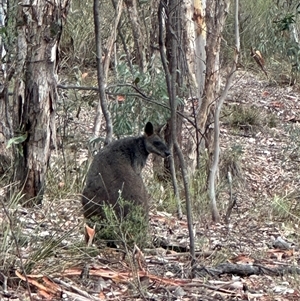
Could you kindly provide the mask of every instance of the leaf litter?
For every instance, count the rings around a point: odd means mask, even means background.
[[[11,254],[7,251],[7,257],[13,258],[8,269],[4,264],[1,272],[2,292],[0,292],[1,300],[29,300],[29,291],[24,283],[28,283],[32,300],[240,300],[300,300],[299,281],[299,237],[298,233],[299,207],[299,162],[300,154],[298,146],[300,93],[296,86],[281,87],[260,79],[252,74],[239,72],[225,104],[225,109],[229,111],[239,106],[257,108],[263,117],[262,125],[240,124],[238,129],[232,127],[226,118],[222,119],[221,136],[221,153],[238,144],[242,150],[241,160],[242,184],[233,184],[233,194],[236,200],[229,223],[211,224],[210,217],[207,212],[195,219],[194,223],[197,263],[194,271],[197,276],[192,279],[191,275],[187,223],[186,219],[179,220],[173,215],[155,210],[150,213],[150,227],[155,247],[141,250],[136,246],[135,250],[125,254],[118,250],[109,248],[99,249],[92,246],[87,250],[83,234],[85,226],[80,207],[79,195],[68,194],[67,198],[46,198],[42,207],[30,208],[17,207],[11,211],[17,221],[12,231],[19,232],[18,242],[20,246],[19,253]],[[218,202],[222,215],[226,210],[229,200],[229,190],[225,185],[220,191]],[[75,122],[83,129],[81,134],[87,135],[92,130],[84,118]],[[89,156],[86,151],[79,149],[76,155],[82,164],[82,158]],[[271,116],[276,119],[276,126],[268,127],[265,121]],[[58,180],[58,190],[64,189],[65,182]],[[8,220],[3,212],[1,219],[2,224]],[[12,244],[13,238],[9,235],[4,238]],[[28,271],[27,275],[21,272],[21,265]]]

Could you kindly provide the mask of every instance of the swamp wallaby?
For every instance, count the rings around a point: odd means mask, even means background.
[[[82,201],[84,216],[88,218],[94,215],[103,216],[102,205],[109,204],[113,206],[117,214],[121,214],[120,206],[118,205],[119,191],[121,191],[121,195],[124,200],[133,202],[141,206],[145,209],[145,213],[148,214],[148,195],[142,179],[141,172],[146,163],[147,158],[150,153],[159,155],[165,158],[169,156],[170,152],[158,133],[154,132],[153,124],[148,122],[145,127],[145,132],[143,136],[137,137],[130,137],[118,140],[111,143],[102,149],[94,158],[89,169],[87,176],[86,185],[83,191]],[[128,209],[124,208],[123,215],[127,214]]]

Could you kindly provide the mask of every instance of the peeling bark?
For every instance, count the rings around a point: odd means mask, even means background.
[[[9,81],[10,77],[7,71],[9,67],[7,60],[7,49],[8,45],[5,45],[5,41],[1,34],[0,36],[0,92],[0,148],[0,176],[4,175],[8,169],[10,162],[11,157],[11,153],[6,147],[8,139],[11,138],[12,132],[10,116],[8,115],[9,109],[9,98],[8,91]],[[0,4],[0,29],[7,27],[8,12],[8,8],[7,1],[2,1]]]
[[[221,38],[221,33],[223,29],[230,1],[228,0],[210,0],[206,2],[206,7],[205,14],[206,12],[205,20],[207,36],[206,41],[206,73],[204,91],[204,95],[202,99],[198,117],[198,123],[201,133],[204,133],[205,131],[207,120],[211,106],[215,101],[218,95],[219,89],[219,58]]]
[[[57,50],[61,35],[63,22],[67,12],[69,4],[69,0],[47,2],[40,0],[35,1],[29,5],[27,0],[23,0],[18,7],[18,20],[23,20],[17,24],[18,42],[18,59],[16,78],[14,90],[14,104],[16,109],[14,112],[14,125],[15,137],[19,135],[26,135],[27,139],[21,144],[15,154],[15,179],[21,185],[25,201],[31,200],[35,200],[34,203],[40,203],[42,199],[45,187],[45,181],[47,169],[50,157],[50,149],[51,145],[56,146],[55,114],[57,97],[56,85],[57,59]]]

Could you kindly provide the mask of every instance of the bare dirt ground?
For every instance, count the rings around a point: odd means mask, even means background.
[[[229,223],[211,224],[208,212],[194,219],[196,249],[195,277],[191,278],[188,235],[186,218],[179,220],[167,212],[153,211],[150,215],[151,231],[156,247],[126,253],[108,248],[86,247],[83,234],[84,222],[81,214],[79,197],[74,188],[83,185],[82,180],[78,175],[86,170],[81,163],[88,152],[73,151],[78,169],[70,170],[70,177],[74,181],[67,188],[64,179],[59,177],[54,165],[52,169],[54,185],[47,199],[41,207],[8,209],[15,219],[8,221],[5,211],[1,217],[3,242],[6,246],[2,262],[0,300],[191,300],[300,300],[299,259],[299,166],[300,158],[299,145],[300,131],[299,127],[300,93],[296,86],[278,86],[249,73],[238,72],[235,81],[224,106],[221,131],[222,156],[234,153],[234,149],[239,149],[238,164],[238,178],[233,177],[233,197],[236,203],[231,214]],[[240,107],[255,111],[256,121],[244,119],[233,126],[233,114]],[[229,200],[229,186],[223,183],[218,200],[221,214],[224,219]],[[79,135],[91,132],[91,122],[86,125],[86,115],[81,119],[76,120]],[[25,277],[24,269],[30,272]],[[14,245],[20,245],[16,251]]]

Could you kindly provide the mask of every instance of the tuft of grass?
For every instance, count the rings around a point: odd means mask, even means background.
[[[287,219],[290,214],[290,209],[291,209],[290,205],[291,205],[287,200],[286,198],[275,195],[272,201],[272,215],[277,218],[281,220],[282,219]]]
[[[76,195],[81,194],[84,186],[85,179],[89,164],[89,160],[85,160],[82,164],[78,159],[79,155],[77,152],[73,152],[67,149],[58,156],[51,156],[50,166],[47,173],[47,184],[45,194],[51,196],[52,199],[61,199],[68,198],[72,191],[72,195]]]
[[[153,207],[159,211],[165,211],[172,214],[176,214],[177,212],[177,205],[173,190],[172,182],[168,179],[164,180],[166,181],[161,181],[157,179],[153,179],[155,180],[151,181],[151,185],[147,185],[148,191],[151,196],[152,200],[151,207]]]
[[[263,119],[261,113],[261,112],[258,108],[253,106],[248,107],[244,106],[236,105],[232,108],[232,113],[230,117],[229,122],[232,127],[248,130],[252,130],[256,128],[262,127],[263,123]]]
[[[112,205],[103,205],[104,218],[102,218],[95,216],[90,219],[89,223],[96,223],[96,243],[103,240],[109,243],[120,243],[127,248],[132,248],[136,245],[143,248],[149,244],[148,229],[148,218],[145,214],[144,208],[124,199],[120,196],[118,200],[118,203],[121,209],[120,212],[123,212],[128,210],[128,213],[125,217],[124,214],[117,215]]]
[[[11,178],[13,172],[12,170],[13,162],[12,158],[9,155],[5,156],[7,155],[0,154],[0,183],[8,183]]]
[[[201,155],[200,161],[200,165],[199,169],[195,172],[193,176],[190,180],[189,186],[191,198],[193,200],[192,209],[193,207],[193,212],[196,217],[203,218],[204,215],[210,214],[209,199],[207,192],[207,183],[208,171],[207,162],[208,158],[206,153]]]
[[[278,117],[273,114],[269,114],[267,117],[267,126],[270,128],[276,128],[278,124]]]
[[[21,193],[15,193],[9,197],[7,193],[7,190],[12,188],[13,184],[1,188],[0,205],[1,220],[0,224],[1,234],[1,242],[0,246],[2,255],[1,258],[0,263],[2,267],[2,271],[7,271],[14,266],[18,256],[14,254],[21,253],[16,250],[16,246],[24,245],[24,240],[19,234],[21,231],[21,223],[17,221],[14,217],[14,213],[19,204],[22,197]],[[6,195],[6,200],[4,200],[4,195]]]
[[[230,106],[230,113],[224,120],[230,127],[234,128],[248,132],[254,132],[265,127],[273,128],[277,126],[277,120],[276,115],[264,112],[261,108],[254,106],[236,105]]]
[[[293,220],[297,220],[299,223],[300,215],[300,209],[298,203],[299,203],[300,195],[299,191],[294,191],[294,192],[281,196],[275,195],[273,199],[271,204],[272,212],[272,216],[280,220],[286,220],[290,221]]]
[[[0,246],[2,255],[0,260],[1,270],[4,275],[10,275],[11,271],[17,269],[21,274],[28,273],[41,273],[49,274],[57,272],[61,272],[65,268],[76,265],[87,257],[83,237],[80,230],[80,226],[81,222],[79,217],[81,214],[78,205],[69,196],[69,200],[63,199],[55,200],[51,194],[51,187],[49,187],[50,194],[44,197],[43,204],[31,207],[24,207],[19,204],[23,204],[21,192],[14,188],[15,184],[11,184],[0,188],[0,216],[1,242]],[[19,286],[19,280],[13,275],[12,280],[15,286]]]
[[[219,168],[220,170],[220,174],[222,178],[226,178],[227,177],[229,172],[230,172],[232,177],[235,178],[242,178],[243,173],[242,170],[242,165],[241,160],[243,155],[243,151],[242,146],[238,144],[235,144],[228,148],[222,152],[221,157]]]

